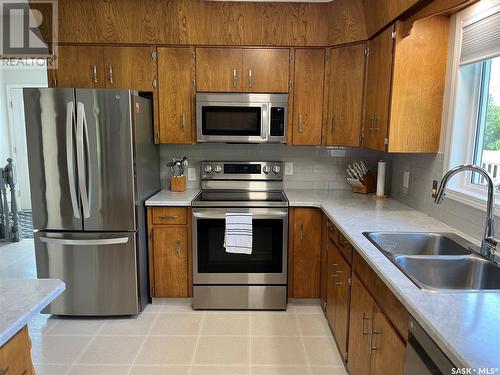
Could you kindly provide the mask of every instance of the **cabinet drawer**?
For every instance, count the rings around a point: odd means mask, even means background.
[[[352,263],[353,250],[352,246],[342,233],[339,232],[338,239],[338,248],[340,252],[350,265]]]
[[[172,224],[183,225],[187,224],[187,207],[154,207],[153,210],[153,224]]]

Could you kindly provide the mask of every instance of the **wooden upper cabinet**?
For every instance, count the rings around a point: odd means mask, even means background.
[[[289,49],[257,49],[252,48],[248,49],[243,49],[243,90],[247,92],[274,93],[284,93],[288,92],[289,78]]]
[[[354,147],[359,146],[361,133],[363,104],[363,97],[365,70],[365,52],[366,44],[361,44],[329,49],[328,53],[327,78],[325,84],[326,119],[324,122],[325,125],[326,145]]]
[[[389,27],[373,39],[368,42],[368,54],[365,105],[364,132],[364,147],[385,151],[386,145],[391,82],[392,70],[393,48],[394,41],[393,36],[394,27]]]
[[[154,91],[153,81],[156,77],[156,65],[153,57],[154,47],[104,47],[104,68],[107,88],[133,89],[139,91]]]
[[[208,92],[243,92],[243,80],[247,79],[242,76],[242,48],[196,48],[196,83],[197,91]]]
[[[321,210],[310,208],[297,208],[294,210],[293,247],[293,297],[298,298],[319,298],[320,274],[321,231]]]
[[[384,375],[389,374],[400,375],[404,374],[406,351],[406,344],[397,333],[381,310],[375,304],[373,312],[373,317],[371,341],[370,345],[371,349],[370,375]]]
[[[193,56],[194,50],[191,48],[158,48],[158,86],[161,94],[159,98],[160,126],[160,143],[192,143],[193,137],[193,107],[194,109],[193,100]]]
[[[362,0],[365,16],[365,20],[368,37],[373,35],[391,22],[411,7],[421,0],[386,0],[382,1]]]
[[[350,375],[370,375],[371,350],[371,335],[373,323],[373,314],[375,306],[375,302],[357,277],[353,274],[352,279],[350,313],[348,349],[349,356],[347,368]]]
[[[293,129],[292,144],[297,145],[320,145],[321,141],[323,109],[323,92],[325,49],[296,49],[295,54],[294,74],[293,85]]]
[[[154,280],[154,297],[188,297],[188,257],[187,251],[188,241],[188,227],[181,227],[157,226],[153,228]]]
[[[396,39],[395,43],[393,77],[388,150],[390,152],[438,152],[440,138],[446,70],[448,46],[449,17],[437,16],[415,22],[408,36],[403,38],[402,24],[398,22],[396,26]]]
[[[104,59],[102,47],[96,46],[58,46],[57,66],[57,70],[54,75],[57,84],[50,84],[53,86],[66,88],[70,87],[85,88],[105,88]]]

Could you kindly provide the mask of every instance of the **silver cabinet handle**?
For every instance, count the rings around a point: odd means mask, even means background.
[[[109,81],[112,85],[114,83],[113,76],[113,69],[111,65],[109,65]]]
[[[49,244],[63,245],[84,246],[109,245],[116,244],[120,244],[127,243],[129,239],[128,237],[124,237],[103,239],[67,239],[44,237],[40,237],[40,241]]]
[[[248,75],[249,81],[249,88],[252,88],[252,83],[253,85],[252,78],[252,69],[249,69]]]
[[[180,240],[177,240],[177,252],[178,256],[181,256],[182,254],[182,240],[178,239]]]
[[[76,138],[78,175],[79,179],[79,187],[81,198],[84,218],[90,218],[90,206],[89,202],[90,198],[90,190],[87,190],[87,183],[86,179],[87,173],[87,169],[85,165],[84,154],[84,143],[86,146],[88,156],[89,154],[88,133],[85,114],[85,108],[83,103],[78,102],[77,111],[77,131]],[[88,173],[89,177],[90,173]]]
[[[303,239],[303,225],[301,222],[299,229],[299,235],[301,242]]]
[[[363,335],[371,334],[371,331],[365,329],[365,322],[372,319],[371,318],[368,314],[363,313],[362,324],[362,331]]]
[[[233,69],[233,87],[235,90],[236,86],[237,78],[237,73],[236,69]]]
[[[374,118],[375,117],[371,116],[369,118],[369,126],[368,131],[371,132],[373,131],[373,122]]]
[[[330,129],[332,135],[333,135],[334,129],[334,117],[332,114],[331,118],[331,122]]]
[[[298,132],[302,134],[303,132],[303,131],[302,114],[299,114],[298,117]]]
[[[182,114],[182,116],[181,127],[183,132],[185,131],[186,127],[186,116],[184,111]]]
[[[73,133],[74,129],[74,116],[75,112],[74,105],[74,101],[67,102],[66,123],[66,154],[67,158],[68,180],[70,195],[74,217],[80,218],[80,213],[77,201],[76,186],[75,182],[74,167],[74,157],[73,159],[74,151],[73,149],[74,137]]]
[[[97,69],[96,65],[93,65],[92,68],[93,80],[96,85],[98,83],[97,74]]]
[[[377,335],[381,334],[381,332],[374,329],[371,333],[370,344],[370,348],[373,352],[373,350],[377,350],[380,348],[374,344],[374,337]]]
[[[377,131],[379,130],[378,122],[380,118],[379,116],[375,116],[374,118],[375,128],[372,130]]]
[[[179,217],[176,215],[160,215],[159,218],[162,219],[175,219]]]

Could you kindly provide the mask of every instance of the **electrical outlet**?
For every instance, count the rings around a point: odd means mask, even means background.
[[[291,162],[285,162],[285,175],[293,175],[293,163]]]
[[[404,171],[403,180],[403,188],[408,189],[409,187],[409,178],[410,174],[409,171]]]
[[[197,173],[196,168],[188,168],[188,181],[197,181]]]

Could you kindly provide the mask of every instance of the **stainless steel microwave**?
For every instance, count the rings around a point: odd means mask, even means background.
[[[254,94],[232,93],[196,93],[196,116],[197,142],[256,143],[286,143],[287,106],[288,100],[288,94]]]

